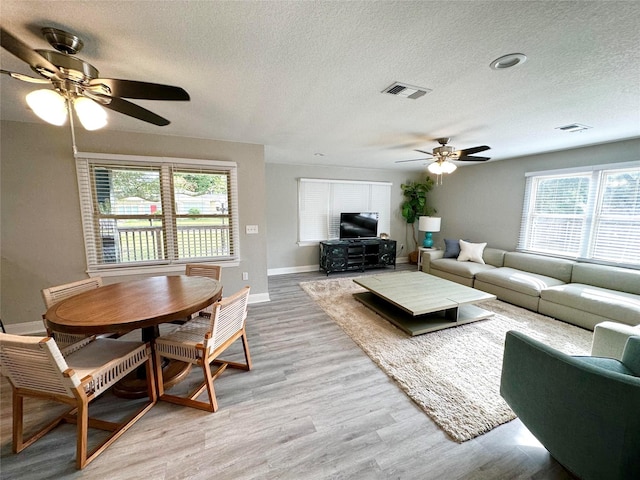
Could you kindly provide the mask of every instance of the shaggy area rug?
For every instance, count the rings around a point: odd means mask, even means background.
[[[471,439],[517,417],[499,394],[499,388],[505,335],[508,330],[518,330],[567,354],[584,355],[590,351],[592,332],[535,313],[497,300],[481,302],[479,306],[494,313],[493,317],[470,324],[413,337],[409,336],[353,298],[351,294],[365,290],[348,278],[342,278],[300,283],[300,285],[321,308],[344,330],[381,369],[394,379],[403,391],[433,419],[455,441],[462,442]]]

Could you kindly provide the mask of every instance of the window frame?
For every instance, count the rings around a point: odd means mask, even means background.
[[[604,214],[602,210],[607,177],[625,172],[640,173],[640,161],[623,162],[582,167],[524,173],[526,181],[521,224],[517,250],[523,252],[553,256],[586,262],[628,267],[640,270],[640,251],[640,241],[630,229],[625,229],[624,223],[640,223],[640,211],[634,213],[631,218],[626,214]],[[582,214],[541,214],[535,211],[536,200],[538,199],[538,187],[544,180],[580,178],[588,179],[588,192],[581,206],[584,210]],[[534,245],[536,238],[534,231],[535,219],[540,218],[550,219],[555,217],[562,219],[577,219],[581,222],[578,242],[574,252],[539,248]],[[615,259],[608,255],[596,252],[596,245],[608,240],[606,232],[601,234],[599,227],[604,220],[621,218],[617,233],[627,234],[618,243],[630,246],[631,252]],[[540,236],[548,235],[553,239],[554,232],[548,227]],[[563,199],[559,196],[551,199],[559,201]],[[554,234],[559,239],[562,234]]]
[[[220,264],[226,266],[238,266],[240,258],[240,243],[237,176],[237,166],[236,162],[169,157],[127,155],[84,152],[77,152],[75,156],[77,176],[87,272],[91,276],[113,276],[176,272],[184,270],[184,264],[191,262],[203,262]],[[163,259],[133,262],[105,263],[99,259],[99,248],[95,225],[97,218],[95,214],[98,203],[93,197],[92,177],[91,172],[94,165],[133,167],[155,169],[160,172],[160,193],[164,207],[161,212],[162,218],[162,229],[165,240],[166,251]],[[225,173],[228,177],[228,207],[230,252],[227,256],[177,258],[178,251],[173,249],[176,221],[186,215],[175,213],[175,193],[173,189],[173,173],[189,170],[205,173]]]

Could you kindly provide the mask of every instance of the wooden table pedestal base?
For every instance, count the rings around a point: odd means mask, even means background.
[[[113,386],[113,394],[121,398],[134,399],[148,397],[146,378],[140,378],[139,372],[133,371],[122,380]],[[192,364],[175,360],[168,362],[163,368],[164,390],[169,389],[186,378],[191,370]]]

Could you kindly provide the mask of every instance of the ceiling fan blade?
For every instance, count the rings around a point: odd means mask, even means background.
[[[408,162],[423,161],[427,161],[432,159],[422,158],[420,159],[415,159],[403,160],[395,161],[395,163],[404,163]]]
[[[490,160],[490,157],[469,156],[468,156],[465,155],[455,159],[453,160],[460,161],[478,161],[476,162]]]
[[[8,75],[16,79],[27,82],[31,83],[42,84],[51,84],[50,80],[42,78],[37,78],[22,74],[8,71],[0,69],[0,73]]]
[[[31,66],[34,69],[39,72],[45,70],[52,74],[60,74],[58,67],[57,67],[35,51],[4,29],[0,28],[0,42],[1,46],[14,55]]]
[[[190,100],[189,94],[183,89],[179,87],[167,85],[129,80],[97,78],[90,82],[90,87],[98,87],[102,85],[106,85],[110,91],[112,97],[128,98],[152,100],[186,101]]]
[[[459,150],[457,153],[461,156],[471,155],[473,154],[482,152],[490,149],[490,147],[486,145],[482,145],[484,146],[479,146],[466,149]]]
[[[160,126],[165,126],[171,123],[170,121],[146,109],[128,101],[115,97],[109,97],[105,95],[97,95],[97,96],[108,101],[106,103],[100,102],[100,104],[106,108],[138,119],[150,123]]]
[[[430,156],[433,156],[433,153],[421,150],[415,149],[414,151],[421,153],[426,154]]]

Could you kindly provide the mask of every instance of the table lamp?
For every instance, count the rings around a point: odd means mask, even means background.
[[[432,232],[439,232],[441,224],[441,217],[419,216],[419,230],[425,232],[425,237],[423,243],[423,247],[428,248],[432,248],[433,246]]]

